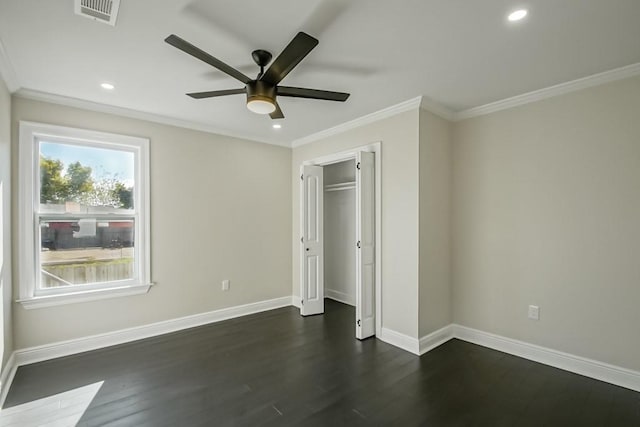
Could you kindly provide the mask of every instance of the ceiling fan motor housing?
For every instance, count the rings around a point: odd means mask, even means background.
[[[259,80],[254,80],[249,82],[248,82],[246,87],[247,93],[247,103],[254,101],[264,101],[269,102],[274,104],[276,96],[276,86],[265,81]]]

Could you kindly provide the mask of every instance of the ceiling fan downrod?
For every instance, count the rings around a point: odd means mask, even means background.
[[[260,49],[252,51],[252,57],[255,63],[260,67],[260,71],[256,79],[257,81],[261,78],[264,73],[264,67],[269,64],[272,58],[272,54],[265,50]]]

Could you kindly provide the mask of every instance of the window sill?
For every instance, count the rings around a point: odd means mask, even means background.
[[[143,294],[147,293],[152,285],[152,283],[141,285],[135,285],[123,287],[97,290],[81,291],[56,295],[40,296],[17,300],[18,303],[22,304],[25,309],[41,308],[67,304],[77,303],[111,298],[129,296]]]

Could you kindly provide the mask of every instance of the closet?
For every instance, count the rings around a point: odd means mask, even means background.
[[[324,227],[324,296],[352,306],[356,306],[356,204],[355,161],[354,159],[324,166],[324,205],[323,209]]]
[[[376,250],[376,212],[379,208],[376,201],[376,157],[373,151],[358,150],[354,152],[341,154],[339,158],[310,160],[301,164],[300,171],[300,243],[300,315],[306,316],[324,313],[324,296],[355,306],[355,334],[357,339],[364,339],[376,333],[376,289],[380,289],[379,275],[376,271],[376,261],[380,254]]]

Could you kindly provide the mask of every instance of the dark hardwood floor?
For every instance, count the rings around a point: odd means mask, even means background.
[[[79,421],[80,426],[255,426],[259,425],[350,426],[358,425],[439,426],[640,426],[640,393],[618,387],[457,340],[452,340],[419,358],[374,338],[360,342],[354,338],[354,309],[327,299],[325,315],[302,318],[294,307],[289,307],[90,352],[20,367],[17,372],[4,406],[9,408],[102,381],[102,385]]]

